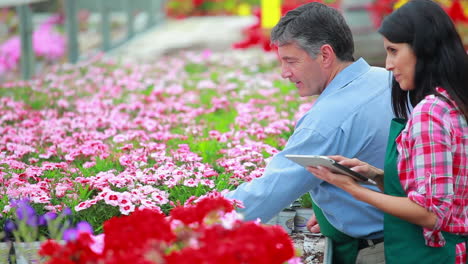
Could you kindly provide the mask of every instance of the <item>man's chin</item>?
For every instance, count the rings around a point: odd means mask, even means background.
[[[300,97],[306,97],[315,96],[318,94],[314,94],[310,92],[303,92],[299,91],[299,93],[298,93]]]

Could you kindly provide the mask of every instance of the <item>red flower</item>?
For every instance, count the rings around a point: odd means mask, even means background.
[[[366,6],[366,8],[370,14],[375,28],[378,28],[381,24],[384,17],[392,12],[393,12],[393,7],[396,1],[397,0],[378,0]]]
[[[185,207],[180,206],[173,208],[170,214],[173,219],[177,219],[188,225],[192,223],[197,223],[201,224],[205,218],[208,214],[215,211],[230,212],[234,210],[232,203],[224,198],[221,197],[217,198],[203,199],[194,205],[185,206]]]
[[[69,242],[65,245],[60,245],[53,241],[44,242],[40,252],[41,255],[51,257],[46,264],[129,264],[175,263],[180,264],[216,264],[220,263],[227,264],[254,263],[263,264],[281,264],[294,257],[294,249],[292,241],[284,230],[278,226],[265,226],[252,222],[243,222],[239,220],[231,225],[229,229],[215,221],[209,225],[204,224],[205,217],[218,216],[219,212],[231,212],[234,208],[230,201],[222,197],[207,197],[195,204],[184,207],[178,207],[171,212],[172,220],[180,220],[187,225],[172,231],[170,220],[162,214],[154,211],[146,210],[138,210],[128,216],[114,217],[104,223],[104,249],[101,255],[90,250],[93,240],[89,233],[82,233],[76,241]],[[198,225],[189,225],[193,223],[198,223]]]
[[[45,264],[54,264],[58,263],[65,264],[71,263],[80,264],[97,264],[100,256],[91,250],[90,246],[93,242],[90,233],[81,233],[76,241],[70,241],[65,245],[61,245],[54,241],[50,240],[43,243],[39,252],[39,255],[51,258]]]
[[[42,244],[40,249],[39,254],[42,256],[51,256],[53,255],[60,250],[61,246],[62,245],[58,244],[55,240],[48,240]]]
[[[459,23],[457,22],[466,23],[468,22],[468,18],[464,13],[463,8],[459,0],[454,0],[452,4],[448,9],[447,12],[449,16],[450,16],[454,23]]]
[[[204,0],[193,0],[192,2],[194,6],[194,7],[198,7],[203,4]]]
[[[129,216],[115,217],[109,220],[104,223],[104,230],[105,234],[104,241],[105,246],[103,254],[107,256],[106,263],[145,263],[145,254],[153,248],[155,254],[162,254],[164,247],[174,241],[176,237],[172,232],[169,223],[164,215],[158,212],[149,210],[138,210]],[[159,244],[161,248],[151,247],[155,244]],[[138,260],[143,262],[134,262]]]
[[[248,263],[267,264],[281,264],[294,257],[294,248],[291,240],[285,231],[279,227],[274,226],[272,227],[262,226],[252,222],[238,222],[236,226],[232,229],[224,229],[221,225],[217,225],[210,227],[198,230],[200,236],[198,247],[188,247],[178,251],[174,251],[166,257],[167,263],[172,263],[215,264],[219,263],[228,264]]]

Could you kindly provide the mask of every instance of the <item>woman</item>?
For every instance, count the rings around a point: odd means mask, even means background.
[[[377,181],[386,194],[375,192],[363,187],[350,178],[335,174],[324,168],[308,167],[309,171],[318,177],[347,191],[356,198],[375,206],[385,212],[384,233],[386,263],[467,263],[466,244],[468,235],[468,56],[452,22],[446,13],[435,3],[429,0],[412,0],[395,11],[385,19],[379,31],[384,37],[384,46],[387,52],[386,68],[393,72],[392,89],[392,105],[397,118],[393,120],[386,153],[385,176],[383,171],[358,160],[336,156],[332,158],[360,173]]]

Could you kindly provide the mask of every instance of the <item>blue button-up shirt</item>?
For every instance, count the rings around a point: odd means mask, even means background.
[[[383,213],[372,206],[357,200],[344,191],[315,177],[303,167],[285,158],[285,154],[339,155],[358,158],[380,168],[383,166],[390,121],[394,115],[391,109],[390,86],[390,73],[384,69],[370,66],[363,59],[359,59],[341,71],[329,84],[318,98],[313,106],[297,123],[293,134],[289,139],[284,149],[275,155],[267,166],[263,176],[241,185],[235,190],[228,193],[226,197],[241,200],[244,204],[245,208],[240,211],[247,221],[260,218],[264,223],[305,193],[309,192],[314,202],[319,206],[330,223],[338,230],[353,237],[371,239],[383,237]],[[377,190],[374,186],[365,186]]]

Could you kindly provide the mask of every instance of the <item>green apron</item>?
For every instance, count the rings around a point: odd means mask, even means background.
[[[355,264],[358,253],[358,239],[354,238],[343,233],[332,226],[325,217],[321,209],[313,202],[312,203],[314,212],[322,234],[332,240],[332,264]]]
[[[423,234],[423,230],[420,226],[413,224],[389,214],[384,214],[384,221],[385,255],[386,264],[411,264],[415,263],[436,264],[446,264],[455,263],[455,244],[468,240],[468,236],[460,236],[446,232],[442,232],[446,242],[446,246],[437,248],[426,246]],[[398,154],[395,140],[405,127],[406,121],[402,119],[393,119],[391,125],[386,154],[384,172],[385,170],[384,183],[384,187],[385,193],[394,196],[403,197],[407,196],[401,185],[398,175],[397,168],[397,158]]]

